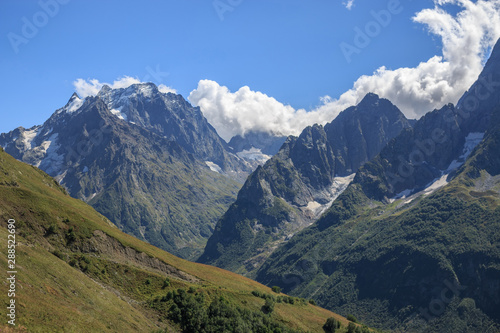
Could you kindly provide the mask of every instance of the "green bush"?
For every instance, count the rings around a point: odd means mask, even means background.
[[[265,304],[262,309],[264,313],[269,314],[273,312],[274,311],[275,303],[271,298],[266,298]]]
[[[273,292],[280,294],[281,292],[281,288],[278,286],[273,286],[272,289]]]
[[[323,326],[323,329],[325,333],[333,333],[335,332],[341,327],[340,322],[338,322],[335,318],[331,317],[329,318],[328,318],[326,322]]]
[[[46,231],[46,236],[51,236],[49,235],[57,234],[58,228],[56,224],[51,224]]]
[[[356,323],[358,322],[356,317],[354,315],[350,314],[348,314],[346,318],[350,321]]]
[[[168,310],[168,318],[179,325],[182,332],[196,333],[221,332],[249,332],[290,333],[295,332],[276,322],[271,317],[260,312],[243,309],[231,303],[222,297],[219,297],[208,303],[206,302],[204,293],[192,294],[183,289],[179,289],[176,291],[170,291],[165,298],[173,301]],[[267,313],[271,313],[274,308],[274,301],[270,298],[266,298],[266,303],[262,308],[266,307]]]

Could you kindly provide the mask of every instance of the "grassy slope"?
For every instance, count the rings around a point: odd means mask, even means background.
[[[171,284],[166,290],[192,287],[213,297],[222,295],[232,303],[259,312],[265,301],[250,294],[254,290],[271,293],[270,289],[256,282],[224,270],[183,260],[121,232],[104,217],[83,202],[69,197],[55,181],[40,170],[17,161],[1,150],[0,155],[0,236],[4,245],[0,248],[2,267],[6,267],[6,221],[12,218],[16,220],[17,232],[17,281],[18,325],[15,331],[23,331],[22,326],[31,332],[80,332],[84,327],[86,332],[134,332],[138,331],[147,332],[172,325],[165,318],[165,314],[151,308],[151,301],[167,292],[161,285],[167,274],[125,260],[112,257],[113,253],[95,252],[88,246],[96,240],[95,231],[99,230],[116,239],[124,246],[158,259],[194,277],[199,282],[189,282],[170,276]],[[295,329],[318,332],[328,317],[335,316],[345,324],[347,320],[320,307],[296,303],[295,305],[277,304],[272,316],[275,320]],[[0,327],[6,331],[6,321],[2,320]],[[2,303],[6,305],[6,294],[2,293]],[[0,314],[5,318],[3,306]]]

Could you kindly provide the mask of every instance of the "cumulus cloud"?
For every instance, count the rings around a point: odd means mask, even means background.
[[[129,76],[125,76],[110,83],[101,82],[96,79],[91,79],[85,80],[80,78],[74,81],[73,84],[77,93],[80,97],[84,98],[88,96],[94,96],[98,94],[98,93],[105,84],[114,89],[126,88],[133,84],[145,83],[138,79]],[[176,90],[169,87],[161,83],[158,87],[159,91],[165,93],[171,92],[176,94]]]
[[[379,68],[373,75],[360,77],[354,84],[353,88],[346,93],[356,95],[357,99],[369,92],[374,92],[392,101],[409,117],[418,118],[424,114],[447,103],[456,103],[463,94],[473,83],[481,72],[485,58],[500,36],[500,0],[480,0],[475,2],[467,0],[434,0],[435,7],[431,9],[425,9],[417,13],[413,18],[415,22],[423,24],[431,34],[438,36],[442,41],[442,55],[433,57],[414,68],[401,68],[394,70],[389,70],[384,67]],[[443,5],[457,5],[462,9],[455,17],[443,9]]]
[[[455,103],[477,78],[490,51],[500,36],[500,0],[434,0],[434,8],[425,9],[415,14],[412,20],[423,25],[429,33],[439,37],[442,42],[442,54],[435,56],[413,68],[399,68],[392,71],[383,66],[370,75],[362,76],[356,80],[352,88],[336,99],[327,96],[319,98],[323,104],[312,110],[296,110],[260,92],[253,91],[247,86],[233,92],[213,81],[205,80],[200,81],[197,88],[190,93],[189,100],[199,107],[225,140],[237,134],[244,134],[248,131],[263,131],[297,135],[305,126],[317,123],[323,124],[332,120],[346,107],[357,104],[368,92],[373,92],[392,101],[410,118],[419,118],[424,114],[447,103]],[[445,10],[446,5],[455,5],[460,7],[458,14],[452,15]],[[347,1],[345,6],[352,5],[352,1]]]
[[[343,5],[349,10],[351,10],[354,5],[354,0],[346,0],[348,1],[343,1]]]
[[[237,134],[244,134],[249,131],[262,131],[285,135],[298,135],[302,129],[311,124],[331,121],[342,109],[351,105],[351,101],[335,101],[338,105],[325,109],[324,105],[315,110],[307,112],[303,109],[296,110],[289,105],[285,105],[261,92],[252,91],[247,85],[233,93],[226,86],[220,86],[217,82],[209,80],[200,80],[197,88],[191,92],[188,98],[191,103],[200,107],[208,121],[216,128],[220,136],[227,140]],[[333,103],[329,97],[324,98]]]

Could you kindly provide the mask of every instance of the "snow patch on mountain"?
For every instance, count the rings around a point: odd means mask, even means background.
[[[138,93],[142,94],[144,97],[151,98],[154,92],[153,89],[152,85],[148,84],[141,84],[138,89]]]
[[[26,150],[29,150],[33,148],[32,145],[34,139],[38,134],[40,127],[34,127],[33,129],[27,130],[22,133],[23,139],[22,139]]]
[[[112,89],[108,86],[103,86],[97,96],[103,100],[114,115],[115,115],[119,118],[130,122],[128,115],[128,111],[131,103],[135,100],[140,99],[151,99],[157,91],[157,88],[152,84],[145,83],[143,84],[133,84],[126,88]]]
[[[85,99],[81,99],[75,92],[71,97],[67,104],[63,107],[59,109],[54,114],[71,113],[69,114],[74,113],[78,111],[84,103]]]
[[[67,105],[66,112],[68,113],[72,113],[78,110],[82,105],[84,101],[84,100],[81,99],[77,97],[76,97]]]
[[[37,163],[36,166],[46,171],[50,175],[54,176],[60,174],[62,170],[64,161],[64,155],[57,152],[61,146],[58,142],[58,133],[53,134],[39,146],[44,156],[44,158]]]
[[[464,147],[462,153],[457,160],[453,160],[450,165],[445,172],[450,172],[456,169],[464,164],[466,160],[478,144],[482,141],[484,137],[484,133],[473,132],[475,133],[469,133],[465,140]]]
[[[116,116],[120,119],[127,121],[128,118],[126,113],[121,112],[123,106],[122,106],[117,109],[110,109],[110,112]]]
[[[446,170],[441,170],[441,176],[433,180],[426,185],[423,190],[421,190],[415,193],[415,189],[407,189],[399,193],[388,201],[392,202],[401,199],[410,199],[404,202],[409,203],[417,197],[421,195],[428,195],[445,186],[449,183],[448,179],[451,173],[463,165],[472,152],[476,147],[484,138],[484,133],[474,132],[467,135],[461,155],[457,159],[452,161]]]
[[[350,175],[345,177],[335,177],[332,184],[328,190],[327,198],[327,202],[323,204],[315,200],[308,203],[305,209],[313,213],[315,219],[322,215],[333,203],[348,186],[353,180],[356,174],[354,173]]]
[[[256,161],[260,163],[260,164],[264,164],[265,162],[271,158],[272,157],[263,153],[262,153],[261,149],[260,149],[253,147],[252,148],[248,150],[244,150],[237,153],[237,156],[243,159],[251,161]]]
[[[221,167],[213,162],[209,161],[205,161],[205,163],[210,169],[211,170],[218,173],[222,173],[222,171]]]

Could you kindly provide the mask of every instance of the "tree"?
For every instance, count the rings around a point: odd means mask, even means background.
[[[332,333],[337,332],[335,331],[341,327],[340,322],[335,319],[336,318],[331,317],[329,318],[328,318],[326,322],[323,326],[323,329],[325,333]]]
[[[268,314],[272,313],[274,309],[275,303],[271,298],[266,298],[265,304],[262,309],[264,313]]]
[[[281,288],[278,286],[273,286],[272,289],[273,292],[280,294],[281,292]]]
[[[356,333],[356,330],[357,326],[352,322],[350,322],[347,328],[347,332],[350,333]]]
[[[352,322],[357,323],[357,319],[354,315],[350,314],[348,314],[346,318],[348,320]]]

